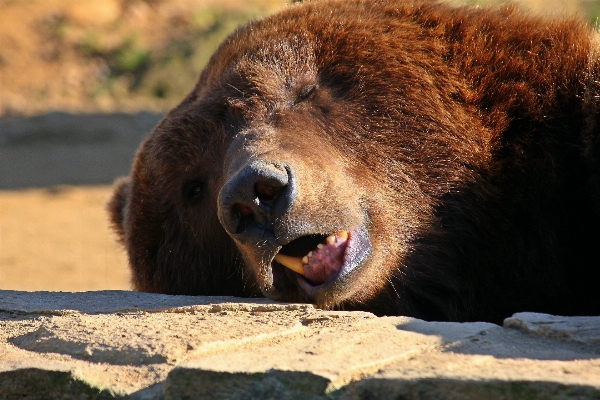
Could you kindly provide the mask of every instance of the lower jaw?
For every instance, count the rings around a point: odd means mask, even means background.
[[[300,275],[296,273],[296,283],[311,299],[316,300],[319,294],[335,284],[337,279],[337,276],[322,284],[314,285],[307,280],[307,279]]]

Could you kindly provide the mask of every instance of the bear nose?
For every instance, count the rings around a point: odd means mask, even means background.
[[[219,194],[219,220],[228,233],[241,242],[256,241],[256,235],[273,234],[273,224],[275,220],[283,215],[289,208],[293,201],[295,193],[293,176],[291,166],[286,163],[273,162],[265,160],[256,160],[247,164],[224,184]]]

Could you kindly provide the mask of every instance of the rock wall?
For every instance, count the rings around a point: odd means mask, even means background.
[[[283,304],[264,299],[170,296],[123,291],[105,291],[77,293],[0,291],[0,398],[135,399],[554,399],[600,399],[600,317],[564,317],[527,313],[516,314],[501,326],[487,323],[449,323],[427,322],[405,317],[376,317],[370,313],[321,311],[307,304]]]

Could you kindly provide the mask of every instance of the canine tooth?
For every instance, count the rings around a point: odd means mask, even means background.
[[[335,235],[331,235],[326,238],[327,243],[331,243],[330,244],[335,242]]]
[[[349,236],[347,231],[342,231],[336,234],[336,236],[337,236],[344,239],[348,239]]]
[[[324,247],[323,244],[318,244],[317,247],[318,249],[322,249]]]
[[[288,256],[281,254],[277,254],[274,258],[275,261],[284,266],[304,276],[304,270],[302,266],[302,262],[301,258]]]
[[[304,256],[302,259],[302,264],[308,264],[308,260],[309,261],[307,256]]]

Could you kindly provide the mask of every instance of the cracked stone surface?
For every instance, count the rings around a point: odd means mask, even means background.
[[[265,299],[171,296],[123,291],[82,292],[78,293],[0,291],[0,398],[155,399],[458,399],[600,399],[600,317],[566,317],[529,313],[518,313],[499,326],[487,323],[453,323],[427,322],[405,317],[376,317],[370,313],[322,311],[306,304],[282,304]]]

